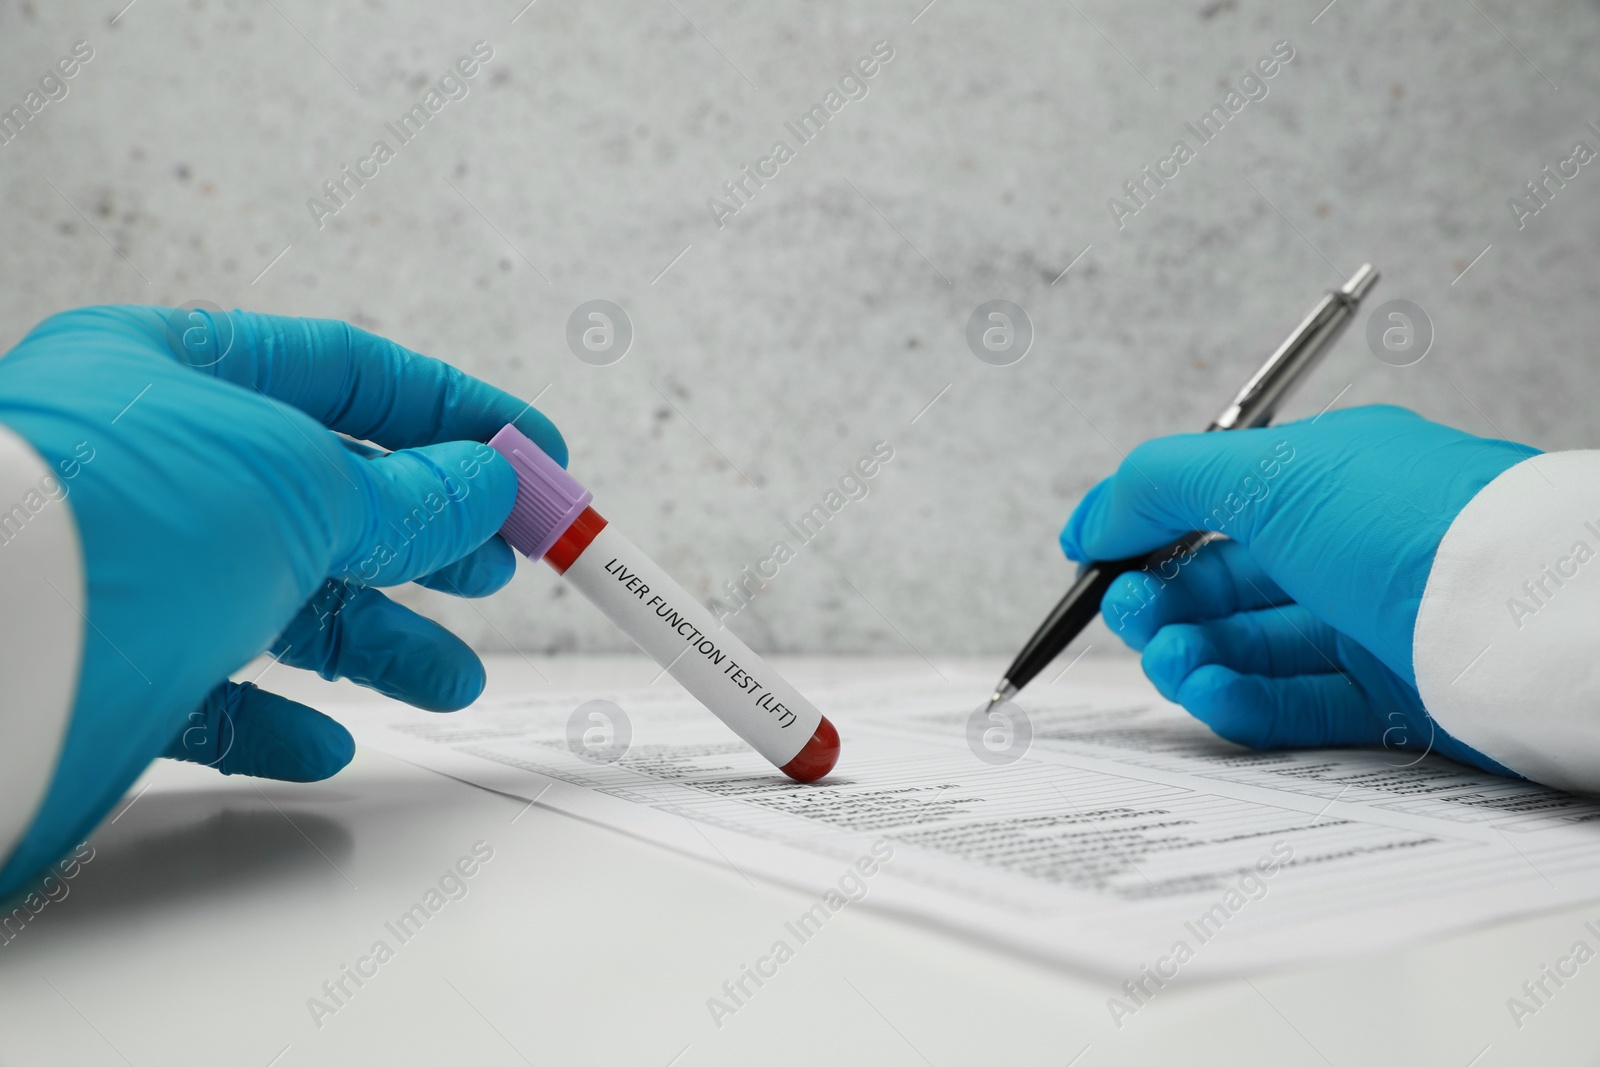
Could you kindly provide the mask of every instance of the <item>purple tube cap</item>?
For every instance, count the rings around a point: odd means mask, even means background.
[[[514,507],[498,533],[514,548],[530,559],[541,559],[578,518],[593,499],[593,495],[547,454],[513,426],[507,424],[488,443],[511,463],[518,476],[518,487]]]

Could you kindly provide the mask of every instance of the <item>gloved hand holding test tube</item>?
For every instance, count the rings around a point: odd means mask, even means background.
[[[528,558],[546,560],[690,692],[760,754],[797,782],[812,782],[830,773],[841,748],[836,729],[815,707],[638,548],[589,506],[593,495],[516,428],[507,425],[488,442],[516,469],[519,483],[514,508],[500,532],[506,541]]]

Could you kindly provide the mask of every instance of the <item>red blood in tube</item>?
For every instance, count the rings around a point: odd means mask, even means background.
[[[797,755],[780,769],[785,774],[795,780],[804,783],[813,782],[825,776],[835,767],[840,751],[840,740],[836,729],[825,716],[820,719],[817,729]]]

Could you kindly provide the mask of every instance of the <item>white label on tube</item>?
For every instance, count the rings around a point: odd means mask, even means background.
[[[607,525],[565,572],[565,577],[702,703],[763,756],[780,768],[791,761],[815,732],[822,714],[728,629],[720,627],[714,616],[614,527]]]

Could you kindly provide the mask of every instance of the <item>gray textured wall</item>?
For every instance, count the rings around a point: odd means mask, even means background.
[[[1580,140],[1600,149],[1600,16],[1594,3],[1346,0],[1281,2],[968,0],[780,3],[716,0],[537,0],[457,3],[159,0],[102,3],[0,3],[0,102],[10,108],[80,38],[95,56],[0,154],[0,348],[53,309],[101,301],[187,302],[347,318],[542,402],[607,514],[703,597],[757,559],[879,439],[895,457],[732,625],[769,650],[1009,651],[1068,578],[1054,536],[1075,500],[1143,437],[1201,426],[1321,290],[1366,259],[1385,272],[1373,302],[1405,296],[1430,314],[1437,337],[1426,360],[1402,370],[1377,361],[1357,328],[1297,401],[1296,411],[1389,399],[1480,433],[1502,433],[1550,448],[1594,444],[1600,161],[1587,166],[1520,230],[1506,202]],[[620,649],[617,633],[542,568],[526,567],[507,593],[469,608],[420,591],[405,594],[486,647]],[[1119,232],[1106,201],[1179,137],[1280,39],[1295,58]],[[1031,353],[1009,368],[981,364],[963,340],[968,314],[991,297],[1022,304],[1037,329]],[[568,313],[595,297],[622,304],[637,330],[631,352],[611,367],[580,363],[564,342]],[[400,147],[384,129],[479,39],[494,57],[413,143]],[[881,39],[895,57],[804,147],[785,128]],[[705,202],[781,137],[797,156],[720,230]],[[319,231],[305,201],[383,137],[396,157]]]

